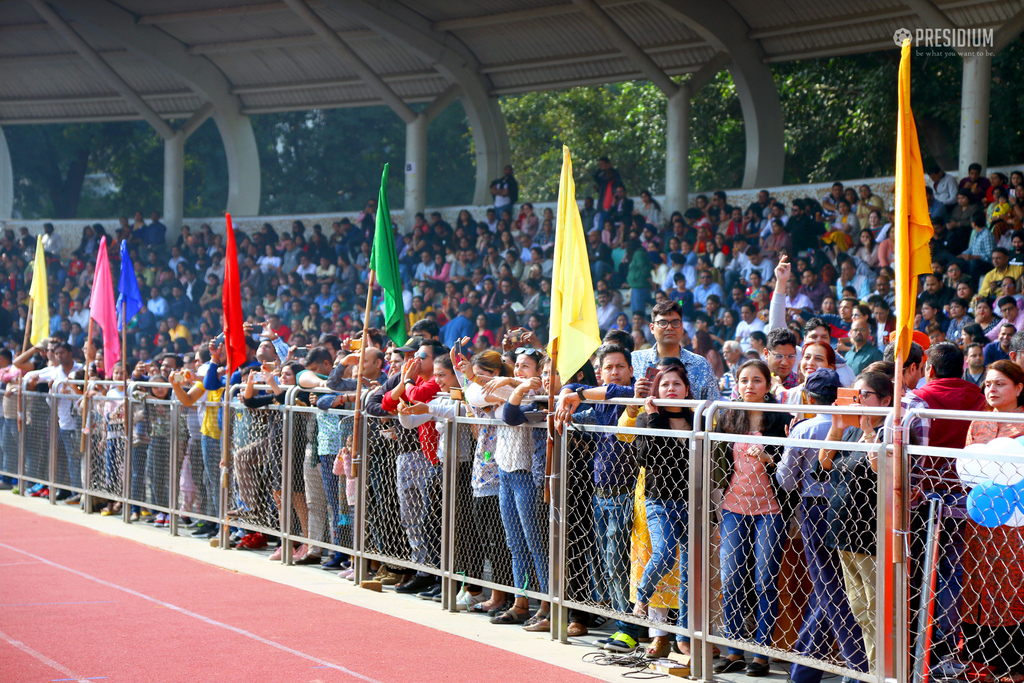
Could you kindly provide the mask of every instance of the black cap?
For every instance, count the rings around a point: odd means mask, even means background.
[[[426,341],[423,337],[417,336],[409,338],[404,346],[397,348],[398,351],[405,353],[409,353],[417,351]]]

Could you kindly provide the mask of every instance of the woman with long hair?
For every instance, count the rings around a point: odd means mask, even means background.
[[[963,658],[991,667],[987,680],[1017,683],[1024,680],[1024,587],[1019,580],[1024,568],[1024,527],[1007,525],[987,526],[980,524],[969,514],[964,531],[963,590],[961,597],[962,626],[964,638]],[[1024,370],[1011,360],[997,360],[988,366],[983,385],[986,401],[994,413],[1011,414],[1024,412]],[[1024,434],[1024,424],[981,420],[972,422],[968,431],[966,444],[985,444],[997,438],[1017,439]],[[996,492],[989,502],[1004,503]],[[979,485],[977,481],[969,481],[968,485]]]
[[[729,409],[722,412],[717,425],[717,432],[753,437],[747,442],[723,442],[716,444],[713,462],[713,479],[715,488],[723,489],[720,556],[725,635],[732,640],[744,640],[747,605],[755,605],[753,643],[770,648],[778,612],[779,593],[778,583],[784,546],[784,531],[795,504],[792,495],[781,489],[775,477],[775,471],[783,452],[782,445],[761,445],[760,436],[784,437],[791,415],[787,413]],[[743,403],[775,403],[770,391],[771,371],[762,360],[749,360],[740,367],[737,376],[738,393]],[[758,655],[745,665],[743,650],[729,646],[727,656],[714,665],[714,673],[731,673],[745,668],[748,676],[766,676],[769,666],[766,657]],[[752,596],[747,594],[748,585],[753,588]]]

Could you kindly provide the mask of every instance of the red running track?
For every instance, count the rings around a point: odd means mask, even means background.
[[[106,683],[162,683],[318,681],[325,683],[507,683],[519,682],[586,683],[596,679],[455,635],[266,580],[222,569],[185,557],[0,504],[0,683],[71,681],[102,681]]]

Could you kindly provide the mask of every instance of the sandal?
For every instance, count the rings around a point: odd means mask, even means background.
[[[517,613],[513,607],[491,618],[490,623],[493,624],[503,624],[514,625],[522,624],[528,620],[528,612]]]
[[[524,626],[528,627],[538,623],[541,621],[548,620],[550,614],[538,611],[525,622]]]

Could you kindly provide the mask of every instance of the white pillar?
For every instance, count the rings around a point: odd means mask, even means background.
[[[163,204],[163,221],[167,229],[167,243],[174,243],[180,234],[183,216],[184,151],[185,135],[184,131],[178,130],[174,135],[164,140],[164,181]]]
[[[690,127],[690,89],[685,86],[667,100],[665,198],[664,215],[668,216],[674,211],[685,211],[688,205],[688,162]]]
[[[415,120],[407,124],[406,129],[405,184],[404,221],[406,233],[412,230],[416,213],[424,211],[425,207],[426,185],[427,131],[427,117],[421,112]]]
[[[984,171],[987,166],[991,75],[992,58],[988,56],[974,56],[963,59],[963,66],[959,160],[959,174],[961,178],[967,176],[969,164],[980,163]]]
[[[0,219],[12,219],[13,209],[14,187],[13,174],[10,154],[2,128],[0,128]]]

